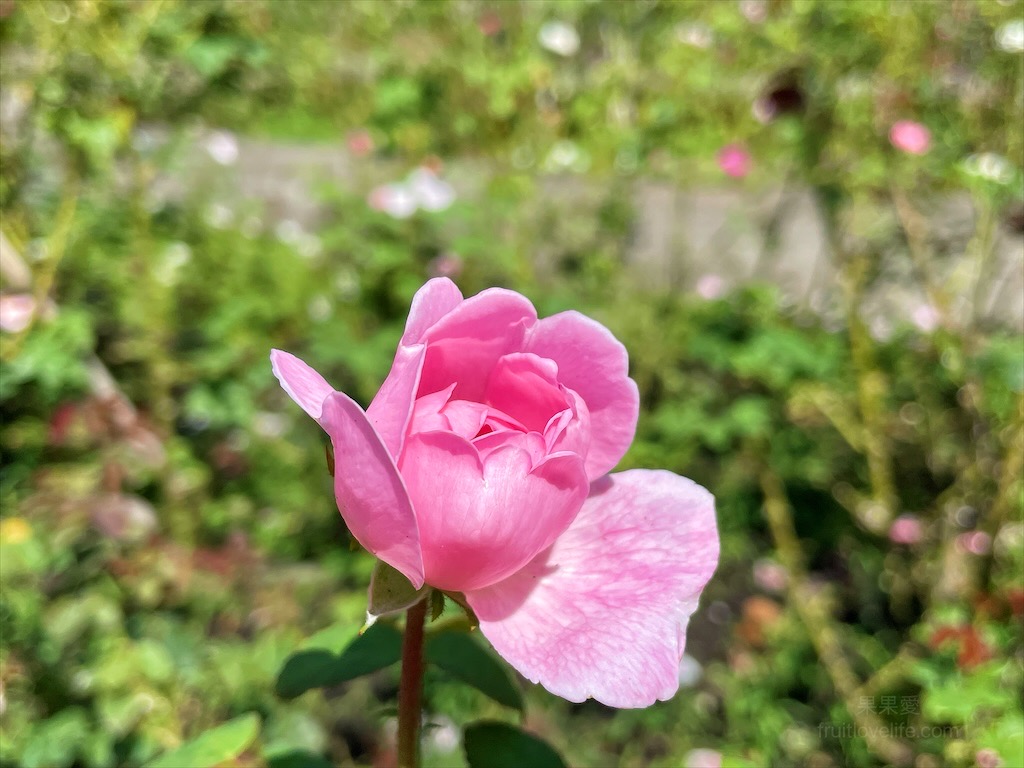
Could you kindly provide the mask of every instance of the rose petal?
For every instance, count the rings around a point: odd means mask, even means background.
[[[444,390],[421,397],[415,401],[413,413],[409,429],[410,433],[433,431],[453,431],[449,420],[442,412],[455,387],[454,383]]]
[[[419,385],[426,349],[424,344],[399,345],[391,370],[367,409],[366,414],[383,441],[392,457],[397,461],[401,454],[409,423],[412,417],[416,392]]]
[[[413,298],[406,324],[405,332],[402,338],[402,344],[407,345],[419,343],[428,330],[463,302],[463,297],[459,289],[450,279],[442,277],[429,280],[417,292]]]
[[[520,351],[527,330],[536,320],[536,312],[531,303],[521,294],[494,287],[465,300],[426,331],[423,336],[428,348],[418,391],[419,396],[443,389],[453,382],[458,383],[454,398],[482,402],[489,375],[500,357],[510,352]]]
[[[588,455],[591,436],[591,422],[588,408],[582,398],[572,390],[562,386],[563,395],[570,404],[570,408],[552,417],[543,432],[549,452],[568,451],[576,453],[585,459]]]
[[[531,431],[543,432],[551,418],[567,409],[568,404],[557,380],[557,367],[553,361],[531,354],[513,353],[500,357],[490,374],[485,393],[485,401],[518,421]]]
[[[417,589],[425,582],[416,517],[406,487],[386,446],[358,404],[342,392],[335,392],[324,401],[321,423],[331,438],[335,454],[335,493],[340,511],[353,536],[369,551],[404,574]]]
[[[697,607],[700,593],[716,567],[719,549],[712,495],[691,481],[666,471],[632,470],[598,480],[575,521],[553,546],[513,576],[488,588],[465,594],[480,621],[480,628],[496,650],[524,676],[574,703],[591,697],[613,707],[643,707],[671,697],[678,689],[678,671],[689,617]]]
[[[320,374],[298,358],[284,351],[273,349],[270,355],[273,373],[287,394],[311,417],[319,421],[321,417],[322,405],[325,399],[335,391],[323,378]]]
[[[581,458],[573,454],[555,454],[533,468],[530,454],[514,446],[499,447],[481,460],[476,448],[464,439],[447,431],[416,434],[409,437],[400,467],[416,513],[427,581],[437,588],[458,591],[480,588],[501,580],[525,565],[564,531],[576,515],[587,494],[587,483]]]
[[[526,341],[525,350],[552,360],[557,364],[559,382],[579,394],[586,403],[591,419],[591,439],[586,458],[588,476],[593,480],[613,469],[633,441],[639,410],[639,394],[636,384],[628,376],[628,357],[624,346],[601,324],[575,311],[568,311],[542,319],[533,326]]]

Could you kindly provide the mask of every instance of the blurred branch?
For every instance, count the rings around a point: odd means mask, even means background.
[[[874,713],[858,706],[858,696],[862,686],[854,672],[841,645],[834,623],[807,582],[803,554],[794,528],[791,510],[781,481],[770,469],[764,469],[760,476],[760,484],[765,498],[764,509],[780,560],[788,572],[789,595],[790,601],[805,627],[817,654],[850,715],[862,733],[870,750],[883,760],[897,766],[910,765],[913,759],[913,749],[903,741],[888,736],[885,723]]]
[[[898,502],[892,470],[892,461],[886,431],[884,397],[887,389],[885,379],[874,360],[872,341],[867,328],[860,315],[861,297],[869,266],[866,255],[851,253],[842,241],[839,220],[839,203],[828,188],[815,188],[817,203],[826,227],[826,236],[840,270],[840,281],[844,299],[859,408],[862,425],[860,431],[863,441],[862,452],[867,460],[872,503],[856,516],[859,522],[870,531],[880,535],[886,532],[897,510]]]
[[[972,292],[971,313],[969,327],[972,331],[977,325],[982,302],[981,296],[984,285],[985,272],[991,259],[997,220],[995,207],[991,201],[986,199],[982,202],[977,225],[976,233],[967,249],[968,255],[973,255],[975,263],[974,287]]]
[[[0,278],[10,288],[16,291],[23,291],[30,289],[32,278],[31,271],[22,259],[18,252],[1,230],[0,233]]]
[[[897,683],[901,682],[907,678],[911,670],[911,666],[919,660],[916,649],[909,645],[903,647],[897,655],[873,673],[854,693],[854,698],[859,701],[862,697],[870,697],[877,693],[891,688]]]
[[[939,285],[930,267],[931,254],[928,244],[928,220],[912,204],[904,192],[895,185],[891,185],[890,193],[896,213],[907,242],[909,254],[920,276],[924,289],[929,301],[938,312],[944,326],[951,327],[950,306],[949,296]]]

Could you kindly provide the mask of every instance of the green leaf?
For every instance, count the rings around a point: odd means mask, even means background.
[[[268,761],[268,768],[332,768],[332,763],[322,756],[303,750],[297,750],[273,756]]]
[[[398,630],[388,624],[379,622],[357,637],[339,654],[321,648],[298,651],[287,659],[277,679],[276,692],[280,697],[293,698],[313,688],[335,685],[388,667],[400,659],[402,637]]]
[[[463,682],[473,687],[504,706],[522,710],[523,704],[521,692],[512,681],[506,669],[496,658],[469,635],[455,631],[442,631],[431,635],[427,638],[425,650],[426,660]]]
[[[521,768],[526,765],[535,768],[565,768],[565,764],[561,757],[550,745],[538,738],[506,723],[491,721],[483,721],[469,725],[466,729],[464,736],[464,745],[467,761],[470,768]]]
[[[374,618],[405,610],[425,597],[428,587],[424,586],[417,591],[407,577],[388,564],[378,560],[375,565],[370,582],[368,614]]]
[[[255,713],[248,713],[203,733],[193,740],[170,752],[166,753],[147,764],[147,768],[179,768],[184,765],[193,768],[210,768],[237,757],[249,747],[258,735],[260,722],[259,716]]]

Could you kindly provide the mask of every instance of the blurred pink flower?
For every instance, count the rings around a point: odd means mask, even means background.
[[[433,259],[428,265],[428,271],[431,277],[440,277],[455,278],[461,273],[463,265],[463,261],[457,254],[450,252],[446,252]]]
[[[713,274],[707,274],[700,277],[697,282],[695,287],[697,294],[706,300],[713,300],[722,296],[725,288],[724,281],[720,276]]]
[[[788,580],[788,574],[784,567],[774,561],[766,559],[762,559],[755,562],[753,569],[753,577],[756,584],[762,589],[769,592],[782,592],[786,587]]]
[[[991,536],[987,533],[983,531],[972,531],[959,534],[956,538],[955,542],[958,549],[964,552],[979,556],[987,555],[991,549]]]
[[[573,702],[593,698],[612,707],[643,707],[676,693],[687,624],[717,563],[719,547],[712,494],[691,481],[667,471],[635,469],[608,475],[633,441],[639,406],[638,386],[629,378],[627,349],[603,326],[573,310],[540,319],[526,296],[496,287],[466,300],[452,281],[436,277],[417,291],[390,373],[366,411],[299,359],[276,349],[271,354],[272,370],[289,396],[327,432],[341,461],[335,465],[334,488],[339,508],[354,538],[413,583],[462,593],[479,620],[479,629],[499,654],[527,678]]]
[[[685,768],[721,768],[723,760],[721,753],[710,749],[703,748],[692,750],[687,753],[684,759]]]
[[[477,18],[477,24],[478,28],[482,34],[488,37],[493,37],[502,31],[503,25],[501,17],[494,10],[486,10]]]
[[[999,753],[995,750],[990,748],[986,748],[978,751],[975,756],[976,761],[978,768],[1001,768],[1004,764]]]
[[[923,538],[923,524],[917,516],[909,514],[905,514],[896,518],[891,525],[888,534],[890,540],[896,544],[911,545],[918,543]]]
[[[35,300],[30,294],[12,294],[10,295],[0,295],[0,330],[10,333],[18,333],[28,327],[35,311]]]
[[[722,171],[731,177],[738,178],[744,177],[749,173],[751,165],[751,157],[748,151],[740,144],[729,144],[721,149],[717,155],[717,162]]]
[[[740,0],[739,6],[742,14],[749,22],[758,24],[763,22],[767,18],[768,4],[766,0]]]
[[[938,328],[941,317],[937,309],[929,303],[921,303],[914,308],[912,312],[911,319],[914,325],[920,330],[925,333],[930,333]]]
[[[894,147],[909,154],[922,155],[928,151],[931,141],[931,134],[928,128],[920,123],[908,120],[901,120],[893,124],[889,133],[890,141]]]
[[[373,151],[375,147],[373,139],[369,132],[364,129],[358,129],[349,133],[346,138],[346,145],[351,154],[357,157],[364,157]]]

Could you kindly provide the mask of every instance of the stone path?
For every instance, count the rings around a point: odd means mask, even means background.
[[[694,291],[702,277],[717,276],[725,289],[755,280],[775,283],[786,299],[826,315],[838,314],[840,288],[835,260],[827,241],[825,226],[809,191],[796,189],[747,192],[732,188],[685,190],[666,183],[639,179],[632,186],[632,205],[636,215],[632,240],[625,257],[637,282],[656,290]],[[180,171],[159,181],[154,191],[159,197],[179,197],[201,188],[227,206],[256,206],[264,211],[265,225],[289,219],[314,232],[321,213],[313,185],[326,182],[363,192],[374,184],[399,178],[405,169],[351,157],[342,146],[292,144],[239,138],[230,164],[219,164],[210,156],[208,135],[185,154]],[[975,213],[967,194],[944,196],[926,215],[934,255],[929,264],[942,285],[954,299],[952,310],[958,318],[975,313],[987,322],[1024,332],[1024,235],[999,225],[992,254],[979,279],[977,261],[966,256],[975,226]],[[873,329],[882,336],[897,322],[931,323],[926,298],[890,207],[867,212],[888,229],[882,273],[866,297],[865,310]],[[549,176],[538,185],[542,206],[568,216],[592,215],[601,190],[584,176]],[[474,199],[492,172],[484,163],[454,161],[444,171],[462,199]]]

